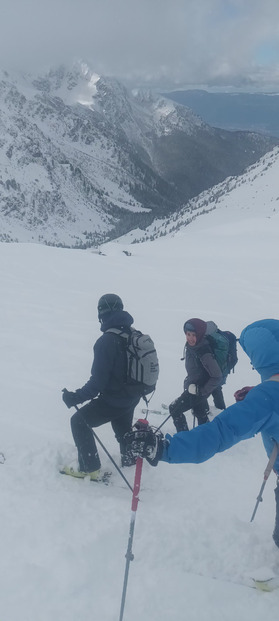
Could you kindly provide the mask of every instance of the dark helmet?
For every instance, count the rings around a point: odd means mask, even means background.
[[[121,299],[118,295],[108,293],[110,294],[104,294],[99,300],[97,308],[98,310],[98,318],[100,319],[108,313],[115,311],[123,310],[123,303]]]

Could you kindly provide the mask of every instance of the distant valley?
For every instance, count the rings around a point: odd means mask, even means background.
[[[192,109],[194,113],[200,116],[207,123],[212,126],[234,131],[238,130],[258,132],[277,137],[279,137],[279,93],[273,93],[225,93],[211,92],[195,89],[197,90],[183,90],[164,93],[165,96],[176,102]]]

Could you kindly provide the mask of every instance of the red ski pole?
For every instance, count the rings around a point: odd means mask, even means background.
[[[139,498],[143,461],[143,457],[138,457],[136,462],[136,466],[134,482],[132,501],[131,506],[131,515],[129,533],[128,544],[126,554],[126,562],[124,578],[122,594],[120,613],[119,621],[123,621],[123,617],[125,604],[127,588],[129,571],[130,563],[134,558],[132,551],[133,538],[134,534],[136,515]],[[137,421],[142,425],[149,425],[146,419]]]

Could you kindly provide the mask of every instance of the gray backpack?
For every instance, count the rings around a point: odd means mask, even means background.
[[[117,334],[126,341],[127,365],[127,383],[136,385],[142,388],[142,397],[151,393],[155,390],[159,374],[159,364],[156,350],[153,341],[150,336],[135,329],[131,329],[127,331],[115,328],[112,328],[105,331]]]

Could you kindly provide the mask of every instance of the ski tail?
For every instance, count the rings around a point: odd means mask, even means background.
[[[143,408],[142,410],[141,408],[141,413],[146,415],[147,417],[149,413],[150,414],[163,415],[163,411],[162,413],[161,410],[157,410],[148,408]]]

